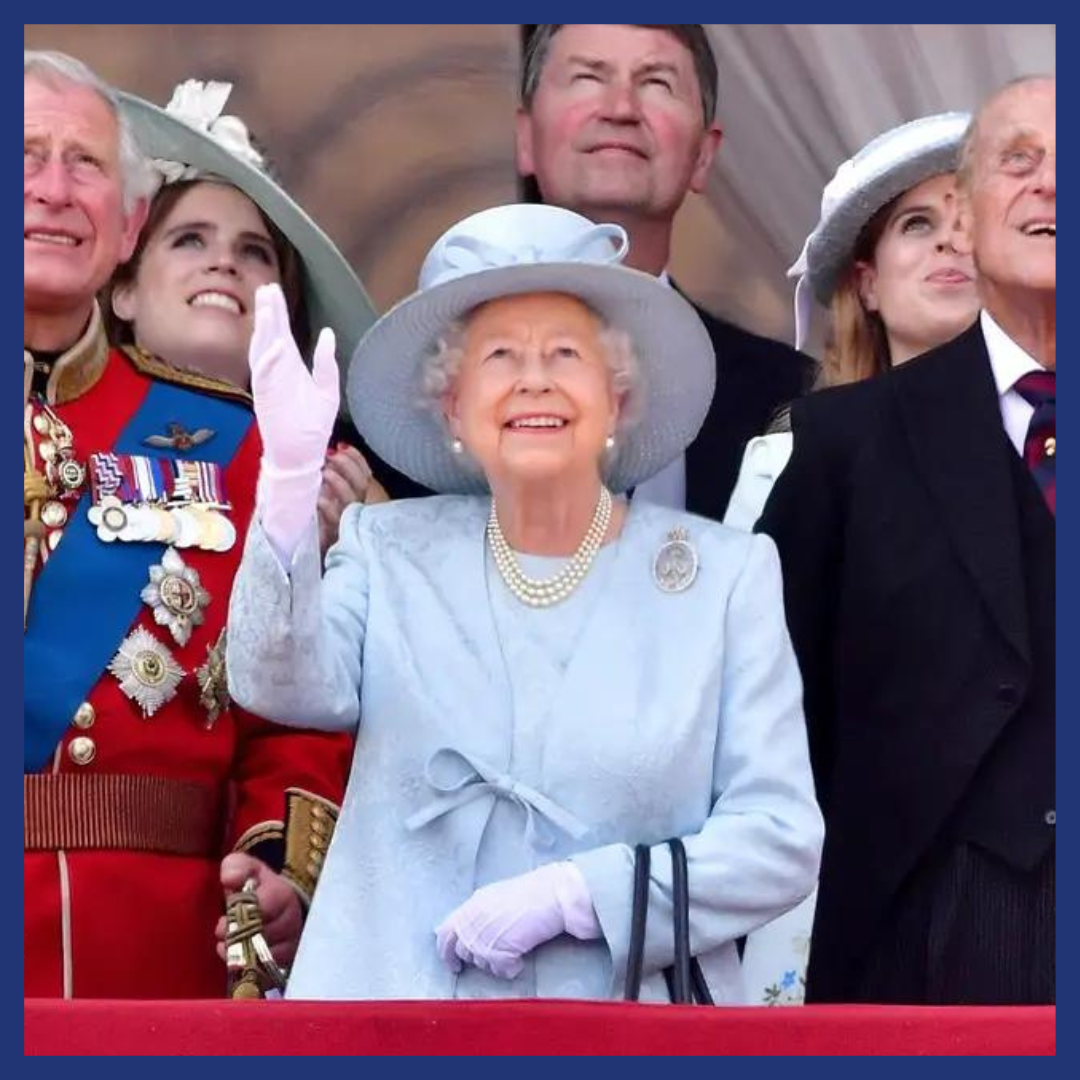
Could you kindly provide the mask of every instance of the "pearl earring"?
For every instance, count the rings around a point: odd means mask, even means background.
[[[462,441],[458,438],[454,438],[450,444],[452,452],[456,455],[462,455],[464,448]]]
[[[616,441],[614,435],[609,435],[605,441],[605,446],[608,451],[615,449]]]

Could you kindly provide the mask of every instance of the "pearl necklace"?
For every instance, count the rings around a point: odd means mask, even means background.
[[[532,607],[544,607],[553,605],[567,598],[581,582],[591,566],[607,532],[612,512],[612,497],[607,488],[602,486],[597,506],[586,534],[567,564],[556,575],[543,580],[532,578],[521,569],[515,554],[507,542],[499,524],[494,497],[487,527],[487,536],[495,563],[503,580],[512,593],[522,602]]]

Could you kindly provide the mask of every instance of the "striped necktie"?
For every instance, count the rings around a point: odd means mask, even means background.
[[[1027,373],[1017,381],[1014,388],[1034,409],[1025,440],[1023,456],[1028,467],[1039,486],[1050,510],[1056,517],[1056,490],[1055,471],[1056,449],[1056,375],[1052,370]]]

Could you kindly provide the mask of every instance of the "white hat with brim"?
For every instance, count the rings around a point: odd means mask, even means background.
[[[420,290],[394,307],[370,329],[353,355],[345,381],[350,413],[367,443],[383,460],[419,483],[440,493],[480,493],[488,490],[484,476],[452,450],[446,422],[423,396],[422,372],[449,326],[483,303],[501,297],[531,293],[563,293],[579,298],[609,325],[628,334],[638,358],[642,384],[641,411],[638,420],[620,433],[604,479],[612,491],[625,491],[655,474],[687,448],[702,426],[715,390],[715,355],[707,331],[690,303],[654,276],[617,265],[626,251],[626,233],[617,225],[597,225],[574,212],[551,206],[516,204],[484,210],[453,226],[433,247],[420,274]]]
[[[188,90],[186,107],[174,112],[127,93],[118,92],[121,110],[131,124],[141,150],[160,167],[175,163],[186,168],[183,177],[201,175],[226,181],[248,196],[275,224],[297,251],[303,264],[310,325],[315,332],[327,325],[334,329],[338,342],[338,355],[347,356],[378,315],[363,286],[335,244],[314,221],[256,162],[262,158],[250,145],[243,124],[235,118],[218,115],[231,86],[225,83],[201,83],[191,80],[177,88],[174,103]],[[191,99],[213,101],[209,108],[190,107]]]
[[[820,221],[806,239],[799,258],[786,275],[799,278],[796,294],[796,347],[801,348],[807,336],[813,298],[827,306],[855,249],[860,234],[875,213],[894,199],[933,176],[956,170],[963,139],[971,118],[969,113],[950,112],[911,120],[876,137],[851,158],[843,163],[823,191]]]

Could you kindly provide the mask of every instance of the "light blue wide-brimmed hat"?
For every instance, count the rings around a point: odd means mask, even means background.
[[[963,139],[971,118],[970,113],[954,111],[915,119],[880,134],[840,166],[823,191],[820,220],[808,236],[799,257],[786,276],[799,278],[796,294],[796,347],[801,348],[808,334],[813,297],[825,306],[829,303],[864,227],[878,210],[930,177],[956,171]]]
[[[369,330],[354,353],[345,379],[349,412],[368,445],[386,462],[426,487],[442,493],[486,492],[486,480],[451,450],[451,439],[444,420],[422,399],[422,370],[449,326],[488,300],[527,293],[563,293],[579,298],[612,327],[628,334],[638,358],[641,380],[640,418],[622,433],[604,476],[612,491],[623,491],[648,479],[684,451],[700,430],[713,396],[716,377],[715,353],[702,321],[688,301],[656,277],[620,265],[629,247],[626,231],[616,224],[597,224],[569,210],[547,205],[513,204],[488,209],[464,219],[441,236],[426,257],[420,273],[418,291],[395,306]]]

